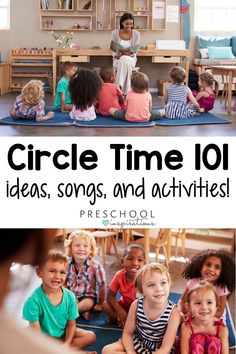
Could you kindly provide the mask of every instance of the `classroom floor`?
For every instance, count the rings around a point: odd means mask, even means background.
[[[90,137],[99,136],[129,136],[133,137],[138,136],[212,136],[236,136],[236,111],[232,110],[231,114],[228,114],[225,108],[224,104],[220,104],[220,100],[218,97],[212,113],[221,117],[232,120],[231,124],[194,125],[184,126],[161,126],[141,128],[91,128],[80,128],[72,126],[67,127],[20,126],[0,125],[0,136],[86,136]],[[0,97],[0,119],[9,115],[9,110],[11,107],[16,95],[14,92]],[[157,94],[153,94],[153,105],[162,105],[162,98],[157,96]],[[46,94],[46,105],[53,105],[53,96],[50,94]],[[233,101],[236,99],[234,95]]]
[[[10,314],[14,314],[14,318],[21,322],[22,322],[21,315],[22,307],[26,299],[36,287],[40,285],[40,280],[36,277],[34,269],[29,266],[20,266],[19,268],[13,269],[13,281],[11,287],[11,292],[8,297],[5,306],[7,310]],[[186,249],[186,259],[180,256],[181,252],[179,248],[179,256],[176,260],[173,256],[173,259],[170,263],[170,271],[172,282],[171,291],[179,293],[182,293],[185,288],[186,282],[181,275],[186,260],[192,258],[193,255],[196,254],[196,250],[192,249]],[[113,252],[112,254],[106,256],[106,263],[104,267],[106,272],[107,284],[109,284],[114,275],[121,267],[120,261],[115,256]],[[234,322],[235,320],[235,292],[229,299],[229,305]],[[123,253],[123,243],[121,239],[119,239],[118,246],[118,253],[120,260]],[[53,248],[61,250],[63,249],[63,242],[58,240]],[[155,254],[150,251],[150,261],[155,261]],[[95,258],[102,263],[102,258],[100,255]],[[159,261],[162,263],[164,261],[161,253]],[[230,350],[230,354],[236,353],[236,350]],[[174,250],[172,248],[172,254],[174,254]]]

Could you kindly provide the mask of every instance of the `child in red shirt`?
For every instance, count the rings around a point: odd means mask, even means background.
[[[144,249],[140,245],[136,244],[132,244],[127,247],[124,252],[124,255],[121,261],[123,269],[117,272],[111,282],[108,293],[107,297],[107,301],[104,301],[102,305],[102,311],[108,315],[108,322],[116,322],[117,320],[119,326],[123,328],[126,320],[129,309],[133,301],[136,300],[136,291],[134,283],[134,279],[137,272],[145,263],[145,256]],[[119,292],[121,297],[118,302],[115,295]]]
[[[109,115],[109,110],[112,106],[118,109],[124,108],[124,106],[123,101],[124,101],[122,93],[118,85],[114,83],[115,81],[115,76],[114,69],[111,67],[105,67],[101,69],[100,75],[103,81],[103,84],[99,94],[97,107],[98,111],[100,114],[105,116]]]

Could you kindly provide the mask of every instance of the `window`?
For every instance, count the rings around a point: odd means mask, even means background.
[[[236,7],[236,0],[195,0],[194,23],[194,31],[208,31],[210,32],[215,31],[220,32],[235,31]]]
[[[10,0],[0,0],[0,30],[6,30],[10,29]]]

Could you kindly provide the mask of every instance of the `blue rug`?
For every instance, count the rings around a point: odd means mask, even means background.
[[[204,114],[190,118],[184,119],[169,119],[164,117],[159,119],[155,121],[155,124],[159,126],[175,126],[194,125],[217,124],[227,124],[231,123],[231,121],[227,119],[219,117],[216,116],[210,113],[204,113]]]
[[[130,122],[126,121],[117,120],[110,116],[106,117],[99,115],[98,114],[96,119],[92,121],[77,121],[71,119],[68,113],[62,113],[56,110],[52,107],[47,107],[46,111],[53,110],[55,114],[54,118],[50,120],[42,122],[36,122],[36,120],[14,119],[10,116],[0,119],[0,124],[13,125],[38,126],[66,126],[87,127],[101,128],[116,127],[126,127],[130,128],[145,127],[152,127],[156,125],[161,126],[171,126],[192,125],[215,124],[227,124],[232,122],[227,119],[216,116],[210,113],[206,113],[200,116],[197,116],[193,118],[181,119],[175,119],[161,118],[157,120],[143,123]],[[154,110],[158,107],[154,107],[153,106]]]
[[[143,123],[130,122],[118,120],[115,120],[112,116],[106,117],[99,115],[98,114],[96,119],[92,121],[82,121],[72,120],[69,115],[69,113],[62,113],[52,107],[47,107],[46,112],[50,111],[50,110],[55,112],[54,118],[43,122],[38,122],[34,119],[30,120],[24,119],[14,119],[10,116],[0,119],[0,124],[13,125],[36,126],[66,126],[89,127],[98,127],[102,128],[107,127],[150,127],[155,126],[155,123],[150,121]]]
[[[87,330],[92,330],[96,334],[97,338],[96,343],[85,349],[94,350],[100,354],[103,347],[108,344],[115,342],[122,336],[122,330],[115,324],[111,324],[107,323],[106,319],[106,315],[103,313],[98,313],[92,312],[91,316],[89,321],[85,321],[83,317],[80,317],[76,320],[77,326]],[[233,323],[228,306],[227,304],[226,311],[226,322],[229,333],[229,344],[231,349],[236,347],[236,341],[234,327]],[[177,303],[179,299],[181,294],[175,293],[170,293],[169,299],[175,303]]]

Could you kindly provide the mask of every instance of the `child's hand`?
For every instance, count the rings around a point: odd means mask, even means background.
[[[102,311],[102,307],[101,304],[96,304],[93,309],[95,312],[101,312]]]
[[[54,113],[55,112],[51,111],[50,112],[49,111],[47,115],[48,119],[52,119],[54,117]]]
[[[118,326],[122,328],[124,328],[125,323],[127,318],[127,314],[125,310],[121,309],[123,310],[121,310],[117,313],[118,317]]]

